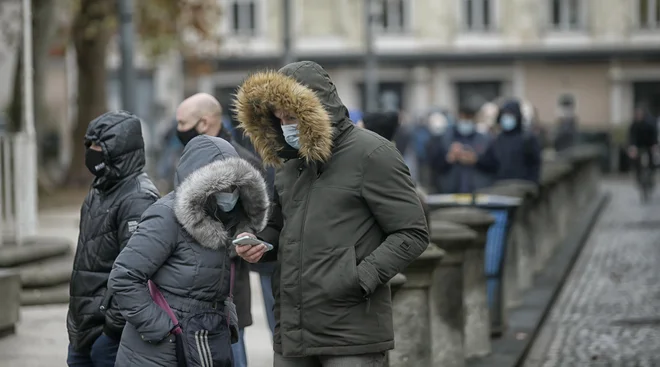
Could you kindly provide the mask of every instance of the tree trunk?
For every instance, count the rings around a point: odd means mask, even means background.
[[[34,88],[35,126],[38,139],[45,132],[44,129],[48,124],[49,115],[45,91],[46,93],[45,83],[46,84],[50,58],[49,53],[53,37],[55,33],[56,19],[53,15],[55,11],[55,0],[32,0],[33,16],[32,26],[33,32]]]
[[[106,64],[107,47],[112,34],[111,20],[114,16],[115,1],[81,0],[80,11],[75,20],[72,34],[76,53],[76,60],[78,69],[77,102],[77,117],[75,127],[73,131],[73,157],[69,171],[67,183],[73,186],[81,186],[89,184],[91,176],[84,164],[85,149],[84,138],[89,122],[106,111],[106,81],[107,77]]]

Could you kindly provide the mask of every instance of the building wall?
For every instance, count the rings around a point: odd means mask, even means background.
[[[525,64],[525,88],[526,98],[537,107],[541,121],[547,122],[554,121],[557,117],[557,103],[559,96],[565,93],[570,93],[575,97],[577,113],[582,125],[597,125],[610,123],[610,96],[609,63],[605,62],[599,63],[553,63],[531,62]]]

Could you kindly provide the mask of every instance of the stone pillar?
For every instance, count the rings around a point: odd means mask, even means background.
[[[490,320],[487,299],[487,287],[485,272],[485,248],[488,228],[494,223],[494,218],[484,210],[472,207],[457,207],[437,210],[431,214],[431,220],[447,221],[465,225],[477,232],[477,238],[473,247],[466,250],[463,263],[465,326],[465,354],[467,358],[486,356],[491,352],[490,337]]]
[[[393,299],[393,319],[395,334],[395,349],[389,352],[389,366],[394,367],[406,367],[410,366],[429,367],[434,366],[431,362],[432,345],[431,322],[431,300],[430,293],[433,271],[444,256],[444,251],[431,243],[425,252],[406,269],[404,274],[407,279],[398,291]]]
[[[397,292],[403,285],[407,280],[407,278],[402,274],[400,273],[396,275],[388,282],[390,286],[391,290],[392,297],[394,297]]]
[[[0,320],[0,336],[12,334],[15,332],[15,326],[19,320],[21,282],[20,275],[17,271],[5,269],[4,270],[0,269],[0,292],[2,292],[2,297],[0,297]]]
[[[531,286],[533,278],[533,271],[529,265],[531,263],[534,238],[534,233],[531,229],[530,220],[532,208],[538,193],[538,185],[530,181],[518,180],[504,180],[495,182],[494,186],[486,189],[488,193],[503,195],[520,199],[522,204],[512,211],[512,215],[509,219],[510,225],[507,237],[507,249],[504,266],[504,298],[505,306],[502,311],[506,308],[514,307],[520,304],[522,292]]]
[[[477,238],[476,232],[463,225],[441,221],[433,221],[431,225],[431,240],[445,250],[445,256],[441,263],[434,271],[432,288],[431,293],[434,304],[431,315],[432,339],[432,365],[446,367],[465,367],[464,336],[464,310],[463,306],[464,282],[463,260],[467,249],[473,246]]]

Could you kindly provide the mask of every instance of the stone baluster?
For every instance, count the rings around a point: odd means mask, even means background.
[[[521,199],[521,205],[513,210],[509,228],[504,266],[504,301],[506,306],[502,309],[518,306],[521,301],[521,293],[532,285],[533,277],[533,270],[529,265],[533,256],[533,243],[535,239],[531,224],[532,213],[539,191],[538,185],[532,182],[523,180],[503,180],[497,182],[491,187],[486,189],[488,193],[513,197]]]
[[[444,255],[444,251],[431,243],[424,253],[412,263],[408,267],[404,272],[406,279],[393,298],[393,319],[395,334],[395,349],[389,352],[389,366],[394,367],[406,367],[410,366],[429,367],[434,366],[431,361],[431,347],[432,343],[431,322],[431,309],[432,305],[430,293],[434,270]]]
[[[487,285],[485,273],[485,248],[488,229],[494,222],[494,218],[486,211],[472,207],[456,207],[437,210],[431,213],[431,221],[446,221],[466,225],[477,233],[477,238],[474,246],[466,250],[463,264],[464,273],[463,278],[465,283],[464,288],[464,297],[465,323],[464,327],[465,339],[465,354],[467,358],[486,356],[491,352],[490,335],[490,324],[489,309],[487,299]]]
[[[475,245],[477,233],[466,226],[444,221],[433,221],[431,225],[431,240],[445,250],[445,256],[439,266],[435,269],[431,293],[433,302],[431,323],[433,339],[432,354],[432,365],[446,367],[465,367],[464,335],[464,319],[463,294],[471,292],[464,289],[467,284],[464,280],[463,263],[466,251]]]

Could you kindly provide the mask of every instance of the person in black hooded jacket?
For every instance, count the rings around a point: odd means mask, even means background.
[[[145,164],[145,155],[140,118],[124,110],[104,113],[90,123],[85,136],[86,155],[85,164],[95,177],[90,190],[82,205],[80,217],[80,229],[70,285],[70,298],[67,325],[70,344],[67,361],[69,366],[113,367],[125,323],[107,286],[107,282],[115,260],[136,229],[143,212],[159,198],[159,193],[147,174],[143,172]]]
[[[501,105],[497,118],[497,123],[501,131],[494,143],[494,149],[500,163],[496,178],[498,180],[514,179],[525,180],[537,183],[539,182],[541,163],[541,148],[537,137],[533,134],[528,132],[523,129],[523,118],[519,102],[515,100],[510,100]]]
[[[396,138],[399,132],[400,122],[398,113],[392,112],[386,112],[384,113],[372,113],[365,115],[363,120],[364,128],[371,131],[392,142],[396,145]],[[427,221],[427,225],[430,229],[430,209],[426,203],[426,194],[416,187],[416,191],[423,209]],[[399,146],[396,147],[401,150]]]

